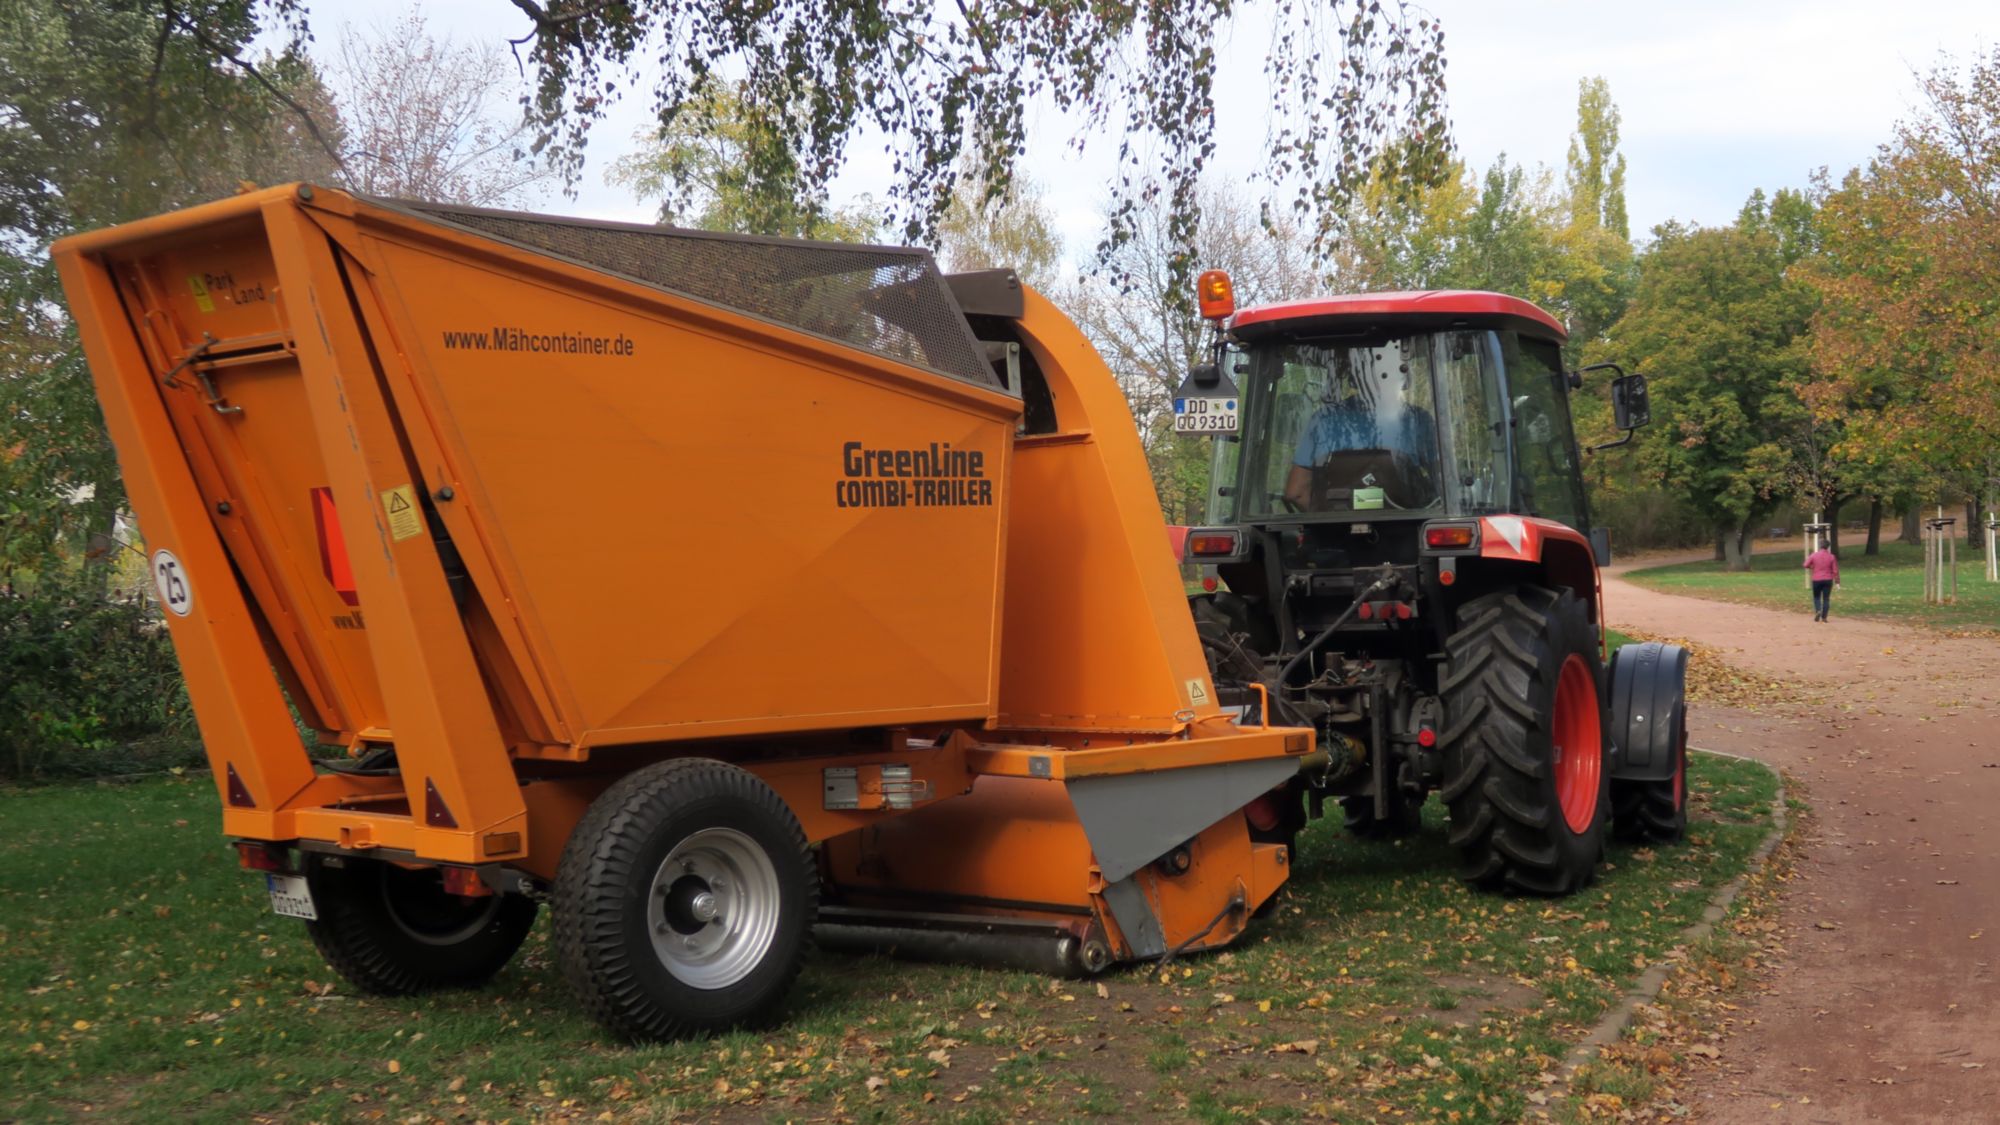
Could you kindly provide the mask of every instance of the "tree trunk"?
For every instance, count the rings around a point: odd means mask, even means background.
[[[1825,537],[1829,549],[1837,558],[1840,554],[1839,536],[1840,530],[1840,510],[1844,502],[1843,498],[1836,498],[1830,504],[1824,517],[1828,527]]]
[[[1966,513],[1965,532],[1968,553],[1974,555],[1983,555],[1984,537],[1981,524],[1984,514],[1983,500],[1975,496],[1966,500]]]
[[[1920,502],[1913,504],[1902,513],[1902,523],[1898,542],[1916,544],[1921,543],[1921,515],[1923,506]]]
[[[1719,528],[1716,533],[1714,545],[1714,562],[1725,562],[1727,558],[1725,546],[1728,532]]]
[[[1726,569],[1733,572],[1750,570],[1750,554],[1749,547],[1751,539],[1750,522],[1746,520],[1743,524],[1718,528],[1718,536],[1723,552]]]
[[[1884,506],[1882,500],[1878,497],[1871,499],[1868,526],[1868,531],[1864,555],[1875,556],[1879,554],[1882,519]]]

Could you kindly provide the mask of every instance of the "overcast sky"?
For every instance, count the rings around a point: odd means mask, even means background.
[[[1445,26],[1448,97],[1457,142],[1467,162],[1481,169],[1503,151],[1515,162],[1561,168],[1571,131],[1579,79],[1603,76],[1623,116],[1621,148],[1628,161],[1628,205],[1635,237],[1668,218],[1714,225],[1730,221],[1752,189],[1800,186],[1822,165],[1838,173],[1866,159],[1916,103],[1915,72],[1929,70],[1945,51],[1963,58],[1992,47],[1993,0],[1917,0],[1896,5],[1858,0],[1716,0],[1650,5],[1581,0],[1497,3],[1492,0],[1434,0],[1426,6]],[[1063,147],[1071,131],[1051,114],[1037,116],[1027,169],[1043,186],[1074,255],[1094,243],[1113,144],[1078,159]],[[644,100],[623,105],[594,132],[588,167],[574,199],[551,198],[541,208],[595,217],[651,220],[653,210],[603,182],[604,170],[645,123]],[[1267,95],[1261,68],[1269,33],[1267,5],[1252,4],[1223,41],[1222,119],[1259,121]],[[434,33],[499,42],[526,31],[527,21],[505,0],[427,0],[422,6]],[[322,50],[330,51],[343,26],[388,25],[409,7],[409,0],[321,0],[311,5]],[[836,194],[884,193],[890,174],[877,146],[862,145],[836,186]],[[1225,168],[1257,159],[1262,126],[1228,132],[1220,157]]]

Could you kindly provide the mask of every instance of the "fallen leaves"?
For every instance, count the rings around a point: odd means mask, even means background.
[[[1732,665],[1718,648],[1682,637],[1657,636],[1627,630],[1627,635],[1636,641],[1660,641],[1685,647],[1690,655],[1686,676],[1686,691],[1688,701],[1754,710],[1760,707],[1822,703],[1824,694],[1810,685],[1781,679]]]
[[[1316,1057],[1320,1050],[1321,1042],[1318,1038],[1297,1040],[1279,1044],[1271,1048],[1271,1053],[1278,1054],[1286,1054],[1293,1053]]]

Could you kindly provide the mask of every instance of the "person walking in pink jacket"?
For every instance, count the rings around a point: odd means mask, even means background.
[[[1826,539],[1820,539],[1818,548],[1805,561],[1803,566],[1809,573],[1814,611],[1814,619],[1817,623],[1826,621],[1830,612],[1831,593],[1839,585],[1839,569],[1837,557],[1829,550]]]

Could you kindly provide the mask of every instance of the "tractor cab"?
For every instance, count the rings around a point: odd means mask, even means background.
[[[1195,368],[1177,400],[1176,429],[1214,434],[1207,530],[1236,532],[1190,537],[1190,560],[1213,566],[1232,589],[1267,592],[1272,580],[1312,573],[1305,593],[1346,594],[1350,587],[1337,575],[1383,565],[1414,567],[1425,548],[1425,524],[1457,525],[1496,515],[1546,521],[1579,535],[1599,564],[1608,560],[1608,539],[1591,527],[1567,394],[1583,380],[1561,364],[1562,326],[1527,300],[1486,292],[1434,291],[1341,296],[1273,304],[1233,313],[1219,337],[1214,363]],[[1644,424],[1625,407],[1644,404],[1643,377],[1619,375],[1613,386],[1624,428]],[[1279,553],[1274,576],[1259,545]]]

